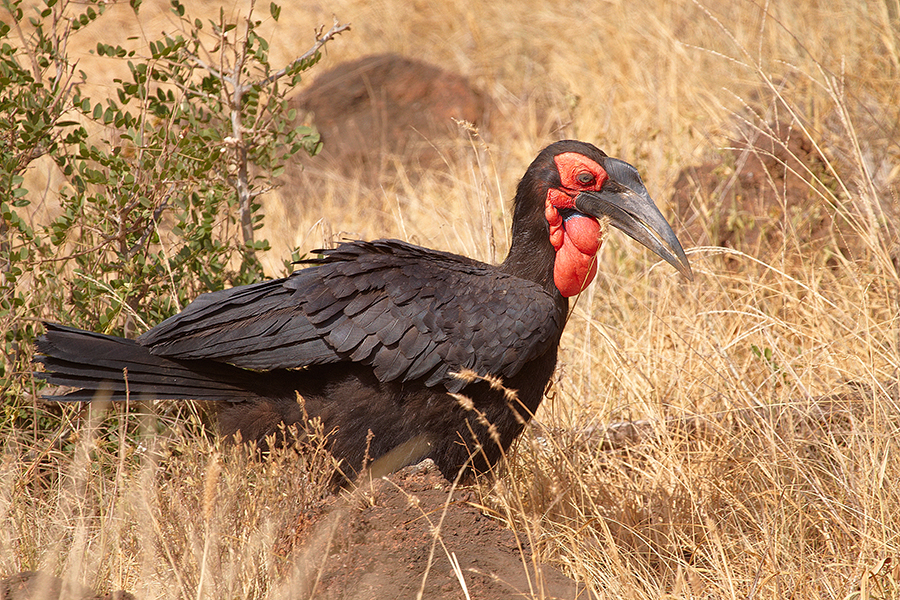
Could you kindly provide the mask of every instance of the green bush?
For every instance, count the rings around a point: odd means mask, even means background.
[[[59,320],[89,329],[127,336],[174,313],[201,292],[257,281],[263,274],[256,253],[269,249],[267,241],[255,237],[263,222],[258,200],[291,157],[302,150],[313,156],[322,145],[314,128],[295,125],[284,96],[319,59],[321,47],[348,26],[335,24],[329,32],[318,31],[312,49],[282,69],[272,67],[252,7],[240,22],[229,22],[221,10],[217,20],[192,19],[179,0],[171,1],[179,31],[150,43],[148,57],[117,45],[97,44],[96,53],[110,60],[126,61],[131,78],[117,79],[111,97],[91,98],[83,91],[88,76],[65,54],[68,38],[102,22],[106,1],[44,0],[39,8],[24,8],[21,0],[2,0],[11,24],[0,23],[0,327],[4,333],[0,366],[6,424],[28,417],[36,386],[29,376],[32,344],[41,319]],[[53,162],[64,181],[52,223],[33,223],[30,208],[43,191],[29,188],[27,169]],[[269,15],[277,20],[281,9],[273,3]],[[129,3],[137,13],[140,2]]]

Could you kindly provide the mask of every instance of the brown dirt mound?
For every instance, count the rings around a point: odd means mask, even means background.
[[[764,258],[783,252],[796,252],[823,257],[826,263],[833,264],[838,255],[851,261],[867,260],[868,245],[859,232],[866,222],[866,217],[852,199],[841,199],[838,206],[831,205],[824,199],[836,197],[837,183],[824,158],[800,130],[785,124],[774,124],[750,142],[733,142],[733,148],[724,153],[723,160],[683,169],[676,182],[672,203],[686,230],[686,238],[695,244],[730,247]],[[891,206],[882,206],[885,215],[891,213]]]
[[[94,594],[91,590],[77,586],[70,585],[61,579],[42,572],[27,571],[18,573],[0,581],[0,600],[58,600],[62,598],[73,600],[134,600],[134,596],[127,592],[117,591],[102,596]]]
[[[393,54],[379,54],[340,64],[318,76],[311,85],[292,101],[292,106],[309,115],[325,141],[323,151],[317,159],[372,179],[381,175],[395,159],[406,160],[413,156],[421,167],[436,164],[449,141],[460,139],[459,127],[453,120],[462,120],[475,124],[484,124],[489,100],[463,77],[427,63]]]
[[[472,501],[471,493],[456,491],[444,514],[450,485],[428,461],[357,490],[352,498],[336,498],[330,507],[317,516],[303,518],[285,539],[285,546],[307,570],[293,578],[292,585],[320,599],[380,599],[415,598],[422,588],[424,598],[445,600],[465,598],[460,577],[464,582],[471,599],[528,598],[589,598],[588,592],[555,568],[535,563],[527,541],[484,514]],[[450,560],[452,555],[458,563],[458,574],[454,573]],[[436,528],[439,532],[436,545],[434,534]]]

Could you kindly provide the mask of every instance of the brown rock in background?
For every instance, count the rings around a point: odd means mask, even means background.
[[[380,54],[342,63],[319,75],[312,84],[291,102],[291,106],[300,110],[300,119],[314,123],[323,137],[324,147],[319,157],[303,163],[318,170],[324,166],[336,167],[370,182],[391,171],[394,160],[418,167],[438,165],[442,152],[452,148],[465,138],[455,120],[485,126],[490,101],[463,77],[427,63],[393,54]]]
[[[679,175],[671,201],[684,228],[689,245],[730,247],[765,260],[775,254],[799,252],[817,255],[831,265],[840,257],[849,260],[866,260],[870,248],[863,234],[868,224],[866,215],[857,198],[844,198],[838,190],[838,183],[824,158],[801,130],[784,123],[775,123],[746,141],[734,142],[722,160],[684,169]],[[891,206],[885,205],[880,208],[886,216],[891,214]],[[889,236],[896,236],[896,228],[887,223]],[[831,205],[826,199],[838,197],[840,205]]]

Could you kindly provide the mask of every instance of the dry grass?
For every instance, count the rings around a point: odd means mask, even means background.
[[[789,241],[762,254],[697,246],[683,237],[697,280],[688,285],[620,235],[604,246],[599,280],[577,300],[565,335],[558,381],[537,417],[543,426],[528,432],[499,481],[481,486],[485,504],[539,541],[540,552],[592,586],[600,598],[891,598],[900,595],[900,397],[887,383],[900,374],[900,290],[890,216],[898,211],[900,159],[900,4],[895,0],[732,3],[725,9],[694,1],[443,3],[339,0],[314,6],[286,6],[277,30],[285,43],[272,49],[287,60],[317,24],[330,23],[333,13],[354,28],[331,47],[325,65],[373,52],[396,51],[461,71],[496,98],[501,124],[438,172],[426,173],[414,188],[403,180],[373,192],[342,181],[324,189],[283,189],[266,201],[272,275],[293,247],[310,248],[342,235],[364,238],[395,236],[489,260],[508,246],[506,204],[525,167],[541,146],[562,136],[583,138],[636,165],[663,210],[680,168],[720,157],[730,138],[765,137],[774,118],[797,125],[822,154],[832,185],[818,186],[815,209],[843,213],[854,226],[842,233],[863,239],[864,252],[850,257],[798,251]],[[85,426],[75,456],[39,455],[50,443],[40,439],[28,450],[7,444],[0,471],[0,574],[41,567],[90,586],[131,589],[141,597],[268,597],[279,594],[276,528],[320,497],[315,467],[305,462],[248,463],[174,424],[169,440],[145,448],[96,442]],[[613,450],[587,435],[600,425],[645,418],[652,434]],[[157,3],[145,2],[139,28],[119,6],[123,34],[164,30],[167,17]],[[824,412],[817,397],[847,391]],[[793,223],[784,220],[784,240],[791,240]],[[684,428],[697,415],[705,426]]]

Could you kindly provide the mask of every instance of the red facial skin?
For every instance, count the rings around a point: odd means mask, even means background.
[[[550,226],[550,241],[556,251],[554,267],[554,283],[564,297],[579,295],[593,279],[597,271],[596,254],[602,242],[603,229],[596,219],[583,215],[574,216],[564,221],[558,209],[574,208],[574,199],[581,191],[598,191],[609,177],[606,171],[596,162],[578,153],[568,152],[556,156],[555,160],[562,184],[559,188],[549,189],[545,204],[545,216]]]

